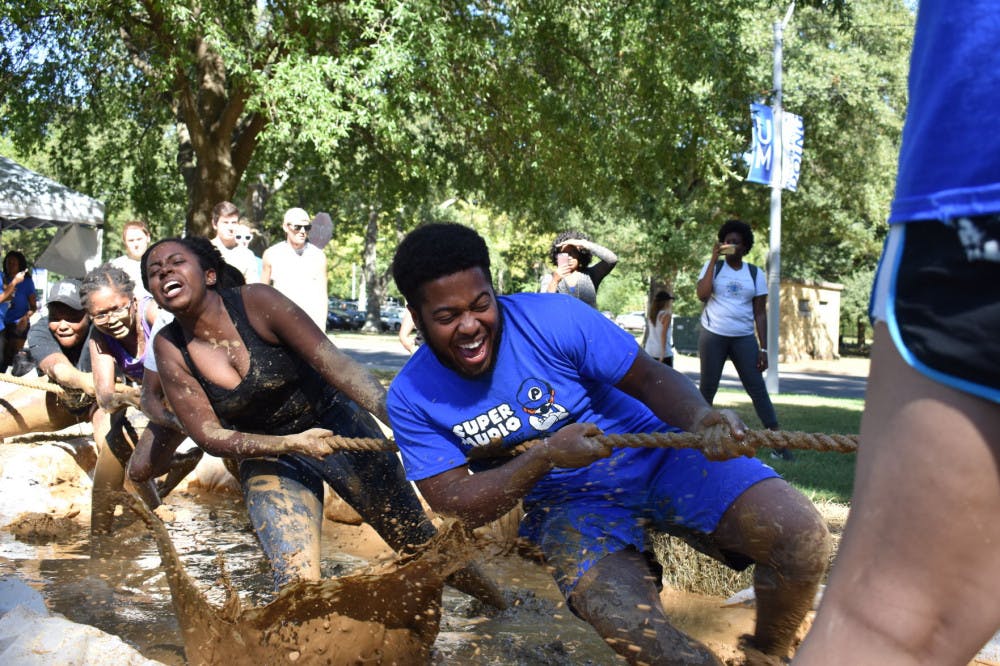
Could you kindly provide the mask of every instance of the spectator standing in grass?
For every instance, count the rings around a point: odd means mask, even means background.
[[[237,242],[237,233],[241,226],[239,209],[232,202],[222,201],[213,208],[212,223],[215,233],[212,243],[220,252],[227,263],[237,268],[243,275],[246,284],[261,282],[261,274],[257,258],[250,249]]]
[[[706,401],[713,404],[726,360],[731,360],[762,424],[771,431],[781,429],[762,374],[768,367],[766,343],[767,333],[767,287],[764,272],[743,259],[754,245],[754,234],[749,225],[741,220],[730,219],[720,227],[710,260],[702,268],[696,288],[698,298],[705,304],[700,320],[701,330],[698,343],[700,366],[699,388]],[[791,461],[793,455],[785,449],[776,449],[771,456]]]
[[[283,224],[286,240],[271,246],[263,253],[262,283],[273,285],[276,289],[305,310],[321,330],[325,330],[329,303],[327,291],[327,261],[323,250],[309,242],[308,234],[312,227],[312,219],[303,208],[290,208],[284,215]]]
[[[135,295],[140,298],[147,293],[142,285],[140,266],[140,259],[150,243],[151,235],[145,223],[139,220],[133,220],[125,223],[122,233],[122,238],[126,253],[109,261],[112,265],[125,271],[133,282]]]
[[[3,313],[3,326],[2,335],[4,340],[0,357],[0,370],[6,370],[11,364],[14,357],[24,346],[30,325],[30,318],[37,311],[36,290],[25,255],[18,250],[11,250],[5,256],[3,266],[3,286],[5,294],[8,287],[14,287],[9,297],[2,303],[7,307]]]
[[[646,352],[655,359],[670,366],[673,366],[673,328],[672,305],[673,297],[668,291],[658,291],[651,302],[647,312],[642,344]]]

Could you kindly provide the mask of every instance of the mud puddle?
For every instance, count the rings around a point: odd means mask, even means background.
[[[10,532],[0,529],[0,576],[14,574],[42,593],[50,609],[78,623],[91,625],[118,636],[150,658],[169,664],[184,664],[184,647],[169,590],[153,540],[140,520],[118,530],[109,542],[91,545],[86,527],[80,527],[61,543],[33,544],[15,540]],[[509,597],[513,607],[505,612],[485,611],[475,599],[445,587],[441,628],[433,649],[431,664],[623,664],[589,627],[569,613],[545,569],[513,556],[501,556],[482,561]],[[225,591],[219,583],[218,555],[222,553],[229,577],[246,605],[259,605],[272,600],[271,576],[238,498],[205,494],[171,496],[168,529],[187,570],[212,604],[222,605]],[[363,527],[324,523],[323,574],[327,577],[341,576],[389,555],[381,541]],[[100,547],[101,557],[91,557],[91,548]]]

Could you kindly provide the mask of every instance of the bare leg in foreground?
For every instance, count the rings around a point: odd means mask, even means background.
[[[795,659],[796,665],[839,664],[894,666],[967,664],[1000,625],[1000,479],[997,468],[1000,445],[1000,406],[932,381],[909,367],[897,353],[884,323],[876,328],[851,513],[825,596],[812,628]]]

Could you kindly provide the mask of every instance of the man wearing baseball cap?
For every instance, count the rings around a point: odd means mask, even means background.
[[[22,388],[7,394],[0,410],[0,438],[17,434],[57,430],[91,418],[96,410],[89,349],[90,320],[80,301],[80,281],[73,279],[65,279],[53,284],[47,296],[48,314],[40,319],[29,329],[25,348],[39,373],[47,376],[54,382],[79,394],[71,400],[64,396],[31,388]]]

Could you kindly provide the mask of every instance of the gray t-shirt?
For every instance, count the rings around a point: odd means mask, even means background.
[[[49,319],[46,315],[29,328],[26,345],[29,355],[36,366],[47,357],[53,354],[62,353],[79,370],[83,372],[92,372],[89,344],[93,327],[88,329],[87,335],[81,343],[72,347],[62,347],[49,329]]]

